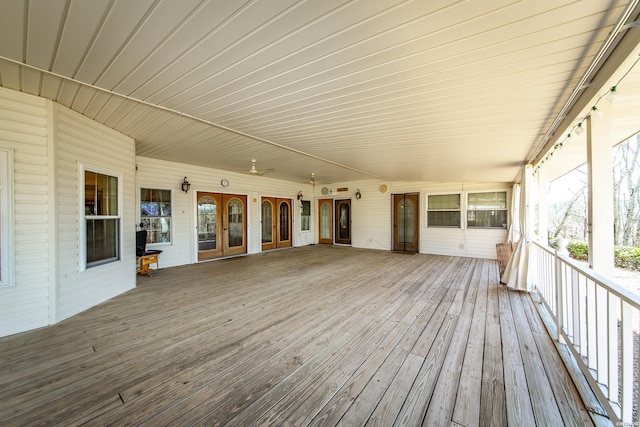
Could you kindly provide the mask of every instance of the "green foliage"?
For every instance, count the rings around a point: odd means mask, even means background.
[[[586,242],[578,241],[570,241],[567,246],[567,249],[571,257],[583,261],[588,261],[588,245]]]
[[[640,247],[618,246],[614,248],[615,260],[615,267],[636,271],[640,271]]]
[[[640,247],[620,246],[616,246],[614,249],[614,259],[615,267],[635,271],[640,271]],[[583,261],[588,261],[588,245],[586,242],[578,241],[572,241],[567,244],[567,249],[571,257]]]

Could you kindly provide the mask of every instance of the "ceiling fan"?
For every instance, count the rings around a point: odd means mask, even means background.
[[[247,170],[240,171],[240,172],[251,175],[257,175],[259,176],[269,172],[271,172],[275,170],[271,168],[267,169],[257,169],[256,166],[256,159],[251,159],[251,168]]]
[[[315,175],[315,172],[312,172],[308,181],[306,182],[314,186],[320,184],[325,184],[324,182],[318,181]]]

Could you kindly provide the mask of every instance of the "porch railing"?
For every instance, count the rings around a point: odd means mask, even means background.
[[[567,344],[597,397],[598,397],[614,425],[637,425],[638,392],[640,308],[640,297],[610,280],[599,275],[589,268],[551,248],[533,242],[530,246],[529,281],[533,283],[556,324],[556,339]]]

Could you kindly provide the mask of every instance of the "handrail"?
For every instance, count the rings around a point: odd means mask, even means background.
[[[634,343],[640,333],[640,296],[623,287],[586,266],[551,248],[532,241],[530,255],[534,261],[529,263],[528,276],[556,324],[555,338],[565,343],[574,356],[579,366],[612,422],[617,425],[638,422],[637,407],[638,403],[637,386],[634,379],[639,372],[634,372],[634,360],[640,356],[640,351]]]

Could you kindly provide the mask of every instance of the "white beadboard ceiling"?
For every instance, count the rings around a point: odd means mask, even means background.
[[[217,0],[13,0],[0,2],[0,84],[5,87],[49,98],[136,139],[137,155],[229,170],[249,169],[251,158],[257,159],[257,168],[275,168],[269,177],[305,182],[313,171],[321,182],[341,182],[371,178],[392,181],[513,182],[522,164],[536,158],[544,136],[625,10],[628,2],[611,0],[428,0],[417,1],[379,0]]]

